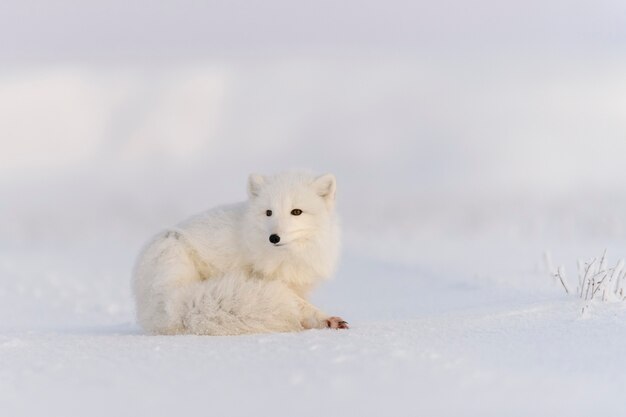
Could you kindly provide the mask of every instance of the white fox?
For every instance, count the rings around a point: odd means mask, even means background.
[[[328,174],[317,177],[304,173],[286,173],[273,176],[250,175],[248,182],[248,201],[205,211],[159,234],[148,243],[139,256],[134,270],[133,285],[139,323],[148,332],[162,334],[234,335],[252,333],[297,331],[312,328],[349,328],[344,320],[324,314],[306,300],[314,284],[332,274],[338,258],[339,248],[339,231],[334,209],[336,185],[335,176]]]

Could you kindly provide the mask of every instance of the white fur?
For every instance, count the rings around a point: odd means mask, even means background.
[[[230,335],[250,333],[294,331],[310,328],[328,327],[330,318],[306,301],[309,291],[320,280],[332,274],[338,257],[339,245],[338,228],[334,210],[336,184],[334,176],[329,174],[318,177],[303,173],[287,173],[274,176],[251,175],[248,182],[248,201],[233,205],[214,208],[193,217],[153,238],[141,252],[134,270],[133,284],[139,322],[144,329],[153,333],[171,334],[186,333],[214,335]],[[272,233],[280,236],[279,247],[270,242],[269,237]],[[290,213],[294,209],[303,210],[299,217]],[[273,211],[271,217],[266,215],[267,210]]]

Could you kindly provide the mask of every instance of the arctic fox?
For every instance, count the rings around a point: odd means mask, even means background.
[[[158,234],[145,246],[136,263],[133,276],[133,286],[139,323],[148,332],[162,334],[236,335],[249,333],[284,332],[315,328],[349,328],[344,320],[324,314],[306,300],[314,284],[332,274],[338,258],[339,244],[338,224],[334,212],[336,181],[332,173],[317,177],[304,173],[285,173],[273,176],[250,175],[248,181],[248,201],[237,204],[210,209]]]

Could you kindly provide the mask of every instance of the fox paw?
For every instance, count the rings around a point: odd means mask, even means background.
[[[328,328],[339,329],[349,329],[348,322],[344,321],[341,317],[334,317],[334,316],[327,319],[326,318],[326,323]]]

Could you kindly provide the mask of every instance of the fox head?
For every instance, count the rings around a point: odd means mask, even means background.
[[[300,262],[305,259],[317,264],[333,263],[338,247],[338,236],[334,211],[336,180],[332,174],[317,176],[305,173],[285,173],[272,176],[250,174],[248,181],[248,194],[249,198],[246,216],[246,245],[262,258],[255,262],[271,265],[278,263],[288,263],[295,258]]]

